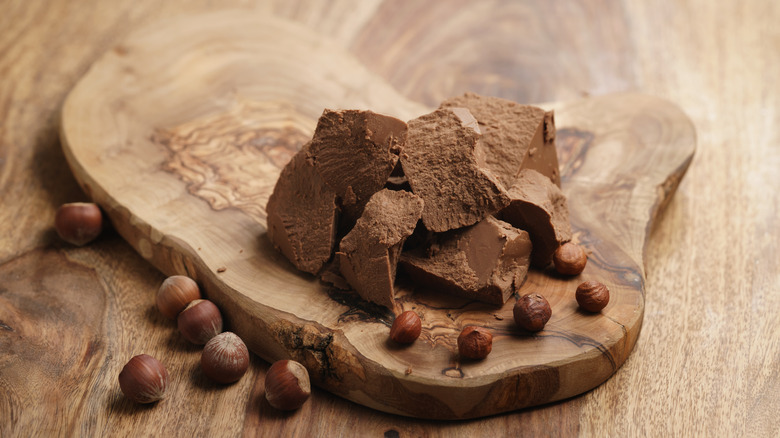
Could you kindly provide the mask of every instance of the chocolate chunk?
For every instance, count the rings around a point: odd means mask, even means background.
[[[474,224],[507,205],[509,198],[494,175],[480,164],[481,135],[476,121],[467,110],[449,108],[438,110],[410,121],[406,147],[401,155],[402,167],[413,192],[425,201],[422,219],[427,228],[436,232],[442,232]]]
[[[472,299],[499,305],[503,304],[525,281],[529,265],[529,259],[532,252],[532,244],[527,233],[493,217],[489,217],[477,224],[467,228],[437,235],[434,241],[427,245],[404,253],[401,257],[401,266],[415,283],[434,290],[439,290]]]
[[[482,96],[472,93],[467,93],[462,96],[446,100],[441,104],[441,108],[462,107],[468,108],[479,123],[484,145],[486,166],[492,171],[505,188],[511,187],[519,171],[523,168],[534,169],[551,179],[556,185],[560,186],[560,178],[555,141],[555,129],[553,113],[534,106],[525,105],[499,98]]]
[[[367,111],[351,110],[332,111],[326,109],[319,120],[309,150],[309,154],[323,180],[334,190],[341,200],[345,220],[348,224],[347,230],[360,215],[366,203],[373,194],[383,188],[398,161],[399,155],[405,143],[407,132],[406,123],[395,118]]]
[[[313,165],[307,158],[309,143],[291,159],[282,171],[266,206],[268,236],[275,247],[279,250],[300,270],[314,274],[318,272],[326,261],[330,259],[335,245],[338,216],[337,198],[335,192],[324,183]]]
[[[524,169],[520,173],[515,183],[508,192],[512,202],[496,216],[516,227],[527,231],[533,243],[532,264],[538,267],[545,267],[550,263],[554,252],[561,244],[570,240],[572,236],[566,199],[561,190],[546,177],[534,170]]]
[[[423,200],[410,192],[384,189],[374,194],[365,206],[363,213],[349,233],[342,239],[337,256],[342,275],[363,299],[392,309],[394,305],[394,282],[397,263],[404,242],[413,232],[423,212]]]

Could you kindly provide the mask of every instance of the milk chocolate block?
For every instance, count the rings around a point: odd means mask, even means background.
[[[461,107],[468,108],[478,122],[484,144],[486,165],[495,175],[505,188],[511,187],[519,171],[523,168],[533,169],[550,178],[556,185],[560,186],[560,176],[555,141],[555,126],[553,113],[534,106],[524,105],[500,98],[481,96],[471,92],[464,95],[446,100],[441,104],[441,108]]]
[[[369,111],[349,110],[334,111],[326,109],[319,120],[309,150],[309,157],[314,163],[321,177],[340,198],[345,220],[351,225],[360,215],[365,204],[373,194],[383,188],[397,163],[407,135],[407,124],[401,120]]]
[[[424,225],[431,231],[442,232],[474,224],[507,205],[510,199],[497,179],[481,162],[481,133],[475,119],[467,110],[460,108],[445,108],[410,121],[406,146],[401,154],[401,162],[404,173],[413,192],[422,198],[425,203],[422,218]]]
[[[364,208],[363,213],[349,233],[342,239],[337,256],[341,272],[345,279],[363,299],[392,309],[394,305],[394,282],[398,260],[404,242],[412,233],[422,214],[424,200],[410,192],[383,189],[372,196]]]
[[[501,305],[524,283],[528,270],[532,247],[529,234],[491,216],[477,224],[464,229],[438,235],[430,244],[402,254],[400,264],[414,282],[424,287],[492,304]]]
[[[324,183],[312,163],[307,159],[309,143],[296,154],[282,171],[266,206],[268,236],[275,247],[279,250],[300,270],[314,274],[318,272],[331,256],[336,242],[336,233],[339,210],[337,204],[336,193]]]
[[[553,254],[561,244],[570,240],[572,236],[566,199],[561,190],[546,177],[534,170],[524,169],[520,173],[515,183],[508,191],[511,201],[510,205],[503,209],[497,216],[516,227],[527,231],[533,243],[532,264],[538,267],[546,267],[552,260]]]

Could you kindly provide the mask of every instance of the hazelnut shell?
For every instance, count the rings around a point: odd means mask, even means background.
[[[513,309],[513,314],[515,322],[522,329],[533,332],[541,331],[549,320],[552,313],[549,303],[543,296],[537,293],[532,293],[522,296],[516,303]]]
[[[177,321],[179,330],[183,337],[193,344],[202,345],[221,332],[223,327],[223,322],[220,311],[215,304],[208,300],[201,299],[192,301],[178,316]]]
[[[410,310],[402,313],[396,317],[391,327],[390,333],[390,337],[395,343],[408,344],[413,342],[420,336],[422,325],[420,317],[415,312]]]
[[[59,207],[56,213],[55,220],[55,229],[60,238],[67,242],[77,246],[82,246],[92,241],[99,236],[102,231],[103,225],[102,213],[97,205],[93,203],[68,203]]]
[[[576,290],[575,297],[579,305],[583,310],[594,313],[599,312],[607,306],[610,296],[608,288],[602,283],[595,281],[587,281],[580,284]]]
[[[176,319],[180,312],[185,309],[190,302],[201,298],[201,294],[197,283],[189,277],[179,275],[175,275],[165,279],[158,290],[156,297],[156,305],[159,311],[166,317],[170,319]]]
[[[457,340],[458,349],[461,357],[469,359],[483,359],[489,355],[492,350],[492,341],[493,337],[492,333],[483,327],[473,326],[469,326],[463,329]]]
[[[557,272],[563,275],[572,276],[579,275],[584,269],[587,263],[587,254],[581,246],[570,242],[567,242],[560,246],[555,252],[553,256],[553,262]]]
[[[247,347],[240,337],[231,332],[223,332],[210,339],[206,344],[203,350],[201,358],[201,366],[203,373],[210,379],[221,384],[232,383],[239,380],[247,371],[249,364],[249,353]]]
[[[159,400],[163,398],[166,391],[169,378],[167,370],[158,360],[151,356],[145,354],[141,354],[131,358],[121,371],[118,378],[121,390],[127,398],[139,403],[151,403]]]
[[[265,377],[265,396],[271,406],[280,410],[294,410],[300,408],[309,397],[311,392],[310,383],[308,372],[304,366],[296,361],[288,360],[280,360],[271,365]]]

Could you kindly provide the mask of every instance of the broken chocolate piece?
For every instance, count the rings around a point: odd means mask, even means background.
[[[322,180],[312,164],[307,159],[307,143],[291,160],[282,171],[266,206],[268,236],[275,247],[279,250],[300,270],[314,274],[318,272],[326,261],[330,259],[335,245],[338,214],[336,195]]]
[[[523,168],[534,169],[551,179],[556,185],[560,186],[560,176],[555,141],[555,129],[553,113],[534,106],[525,105],[499,98],[482,96],[472,93],[467,93],[462,96],[445,100],[440,108],[467,107],[479,123],[485,151],[486,167],[491,170],[505,188],[511,187],[519,171]]]
[[[332,111],[326,109],[319,120],[309,150],[309,157],[314,163],[323,180],[332,188],[341,199],[344,217],[348,230],[360,215],[366,203],[373,194],[383,188],[396,164],[406,139],[407,129],[406,123],[395,118],[367,111],[351,110]]]
[[[490,171],[480,165],[480,130],[468,110],[448,108],[438,110],[410,121],[406,147],[401,155],[402,168],[413,191],[425,201],[422,219],[428,229],[438,233],[474,224],[507,205],[510,200],[500,183]]]
[[[501,305],[515,292],[519,289],[525,280],[529,265],[529,259],[532,252],[532,244],[527,233],[493,217],[489,217],[477,224],[464,229],[437,235],[434,241],[428,245],[404,253],[401,257],[401,266],[415,283],[425,287],[492,304]]]
[[[524,169],[520,173],[515,183],[508,191],[511,201],[510,205],[503,209],[497,216],[501,219],[528,232],[533,243],[532,264],[538,267],[546,267],[552,260],[553,253],[563,243],[571,240],[572,234],[566,202],[566,198],[558,187],[547,178],[536,171],[529,169]]]
[[[351,230],[341,241],[337,257],[341,272],[346,280],[363,299],[392,309],[394,305],[394,281],[398,259],[405,240],[412,234],[422,214],[424,204],[421,198],[410,192],[383,189],[372,196],[366,205],[362,215]]]

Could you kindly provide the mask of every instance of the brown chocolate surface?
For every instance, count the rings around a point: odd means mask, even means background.
[[[525,169],[520,172],[514,184],[508,192],[512,202],[496,216],[516,227],[527,231],[533,243],[532,264],[538,267],[545,267],[550,263],[554,252],[561,244],[570,240],[572,236],[566,199],[560,189],[547,178],[536,171],[529,169]]]
[[[431,243],[402,254],[400,264],[414,282],[423,287],[493,304],[501,305],[524,283],[527,274],[532,247],[528,233],[513,227],[509,224],[492,217],[489,217],[475,225],[463,229],[437,235]]]
[[[555,129],[553,113],[534,106],[525,105],[499,98],[482,96],[472,93],[467,93],[462,96],[445,100],[440,108],[467,107],[478,121],[484,146],[486,167],[492,171],[505,188],[511,187],[521,168],[528,168],[536,170],[551,179],[556,185],[560,186],[560,177],[555,142]]]
[[[406,146],[401,154],[401,165],[412,190],[425,201],[422,219],[427,228],[436,232],[442,232],[474,224],[507,205],[510,200],[502,186],[493,174],[480,163],[481,134],[475,120],[467,110],[446,108],[438,110],[410,121]]]
[[[351,110],[332,111],[326,109],[319,120],[309,150],[309,157],[314,163],[323,180],[331,187],[340,198],[345,220],[348,229],[360,215],[365,204],[372,195],[383,188],[398,161],[399,155],[405,143],[407,132],[406,123],[395,118],[367,111]]]
[[[279,250],[300,270],[314,274],[318,272],[326,261],[330,258],[335,245],[338,214],[335,192],[324,183],[312,164],[307,158],[308,143],[296,154],[282,171],[272,194],[266,206],[268,235],[274,246]]]
[[[341,241],[337,257],[342,275],[358,294],[364,299],[393,309],[394,304],[394,282],[397,264],[404,242],[413,232],[423,212],[423,200],[411,192],[383,189],[372,196],[364,208],[363,213],[352,229]]]

